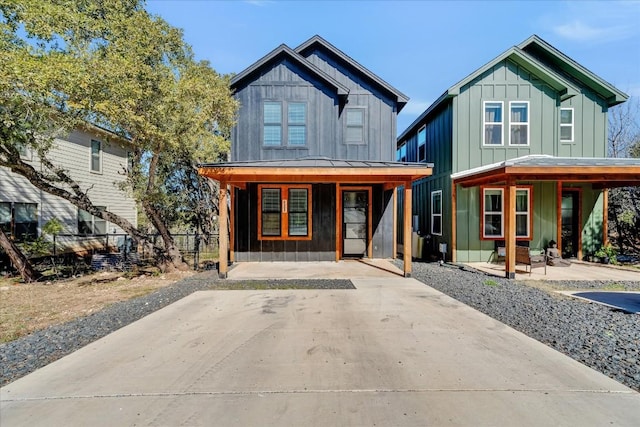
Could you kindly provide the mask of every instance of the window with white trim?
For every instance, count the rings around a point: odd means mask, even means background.
[[[417,138],[418,146],[418,162],[425,162],[426,160],[426,126],[423,126],[418,132]]]
[[[95,140],[91,140],[91,151],[90,168],[92,172],[102,172],[102,145],[101,141]]]
[[[514,101],[509,103],[510,111],[510,121],[509,119],[510,134],[509,145],[529,145],[529,105],[528,101]]]
[[[263,108],[263,145],[268,146],[282,146],[282,104],[279,102],[265,102]]]
[[[442,190],[438,190],[431,193],[431,234],[442,236]]]
[[[397,150],[396,155],[396,160],[399,162],[406,162],[407,156],[407,146],[405,142],[404,144],[400,146]]]
[[[311,185],[284,185],[261,184],[258,188],[258,222],[259,240],[311,240]]]
[[[78,208],[77,217],[78,234],[87,235],[103,235],[107,233],[107,221],[91,214],[83,209]],[[106,210],[106,207],[102,206],[96,206],[96,208],[102,211]]]
[[[574,142],[574,108],[561,108],[560,113],[560,142]]]
[[[486,187],[482,187],[482,209],[483,213],[482,232],[482,238],[489,239],[504,238],[504,188]],[[531,238],[531,189],[527,187],[516,188],[516,199],[515,203],[516,207],[515,217],[516,227],[516,239],[526,239]]]
[[[484,111],[483,118],[483,126],[484,130],[483,137],[483,145],[503,145],[503,101],[484,101],[483,106]]]
[[[357,108],[346,108],[345,112],[346,116],[345,144],[361,144],[365,142],[365,108],[355,107]]]
[[[306,143],[306,103],[288,103],[287,107],[288,113],[287,138],[287,144],[290,146],[304,146]]]

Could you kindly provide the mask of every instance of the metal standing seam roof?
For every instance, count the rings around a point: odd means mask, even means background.
[[[451,175],[451,179],[457,179],[474,175],[506,167],[584,167],[636,167],[640,167],[640,159],[636,158],[582,158],[556,157],[548,155],[529,155],[517,158],[510,159],[487,165],[462,171]]]
[[[238,168],[242,167],[259,168],[387,168],[422,167],[426,169],[434,167],[433,163],[395,162],[379,161],[343,160],[318,157],[310,158],[289,159],[271,160],[241,161],[218,163],[214,163],[202,164],[197,167],[204,168]]]

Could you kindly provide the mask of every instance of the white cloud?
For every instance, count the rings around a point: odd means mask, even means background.
[[[594,41],[598,40],[603,41],[608,41],[624,39],[631,35],[633,31],[630,27],[626,26],[599,27],[590,25],[580,20],[575,20],[565,24],[558,25],[553,28],[554,32],[560,36],[571,40],[580,41]]]
[[[409,100],[406,105],[400,113],[400,114],[415,115],[419,115],[427,109],[431,104],[427,102],[419,100]]]

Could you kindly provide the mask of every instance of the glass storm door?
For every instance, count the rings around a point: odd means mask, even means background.
[[[343,257],[348,257],[361,258],[367,255],[368,240],[368,191],[354,191],[344,190],[342,193],[343,210],[342,215]]]
[[[562,218],[562,258],[570,258],[577,257],[579,241],[580,226],[579,223],[579,192],[575,191],[562,191],[562,198],[561,212]]]

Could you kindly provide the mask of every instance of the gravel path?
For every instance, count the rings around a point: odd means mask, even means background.
[[[627,314],[599,304],[591,303],[552,292],[549,288],[560,290],[586,290],[616,288],[640,291],[640,282],[556,281],[543,283],[535,286],[547,287],[546,290],[521,282],[498,278],[467,268],[462,268],[450,265],[440,266],[434,263],[417,263],[413,262],[413,277],[434,288],[484,313],[606,375],[640,392],[640,314]]]
[[[588,303],[515,281],[491,277],[479,272],[448,265],[442,266],[430,263],[413,263],[413,277],[434,288],[617,380],[640,392],[640,315],[626,314],[601,305]],[[199,290],[216,289],[253,289],[296,288],[335,289],[354,288],[349,280],[253,281],[239,282],[218,280],[216,272],[207,272],[190,277],[146,296],[115,304],[97,313],[60,325],[54,326],[0,346],[0,386],[7,384],[163,307]],[[552,282],[553,288],[567,290],[608,288],[612,282]],[[622,286],[627,290],[640,290],[640,282],[615,282],[616,286]]]

